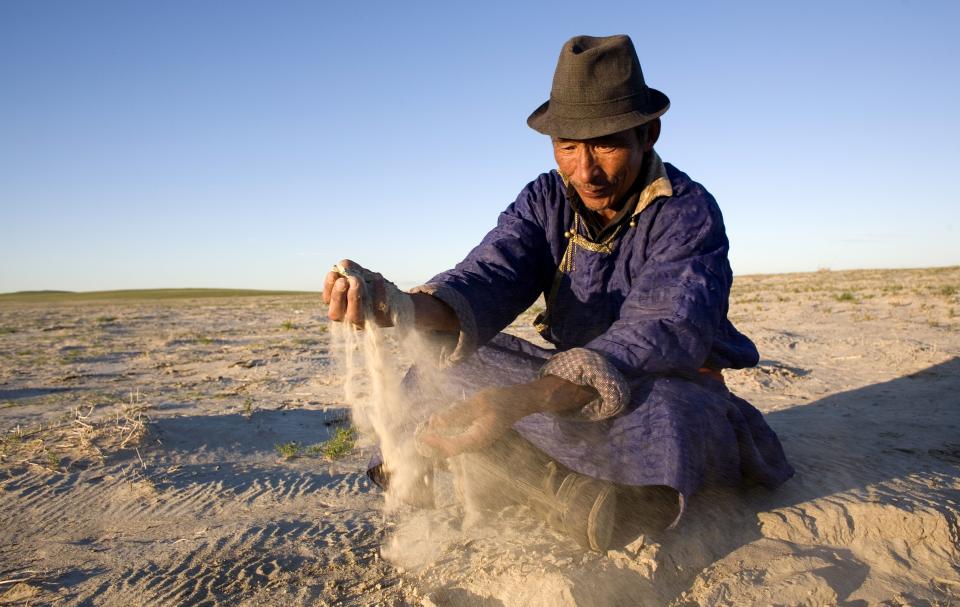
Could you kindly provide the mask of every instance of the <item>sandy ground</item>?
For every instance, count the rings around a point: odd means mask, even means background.
[[[761,408],[780,437],[799,474],[777,491],[705,491],[694,500],[680,528],[603,555],[586,553],[518,507],[478,527],[463,529],[455,506],[384,516],[379,494],[363,475],[369,450],[360,444],[341,458],[326,457],[319,448],[286,459],[276,445],[320,445],[350,424],[331,357],[326,320],[316,298],[304,296],[0,305],[0,604],[131,605],[145,604],[348,605],[957,605],[960,598],[960,267],[927,270],[835,272],[737,278],[730,316],[760,347],[762,362],[756,369],[726,373],[729,387]],[[510,329],[530,338],[532,310]]]

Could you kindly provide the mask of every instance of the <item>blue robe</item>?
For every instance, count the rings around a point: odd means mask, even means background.
[[[727,318],[732,275],[728,259],[728,243],[719,206],[705,188],[652,153],[644,168],[643,191],[631,200],[631,214],[599,236],[589,228],[574,193],[555,170],[537,177],[500,216],[497,225],[455,268],[436,276],[416,290],[433,294],[454,308],[462,327],[448,374],[466,393],[489,386],[528,382],[547,372],[595,388],[601,397],[581,410],[560,414],[534,414],[521,419],[514,428],[539,448],[574,471],[626,485],[666,485],[680,492],[681,505],[705,483],[778,485],[794,474],[777,438],[757,409],[728,391],[716,371],[754,366],[758,361],[757,349]],[[545,349],[500,332],[544,294],[548,310],[537,319],[537,329],[556,349]]]

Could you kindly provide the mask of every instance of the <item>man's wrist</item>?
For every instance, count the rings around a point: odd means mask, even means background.
[[[560,412],[579,408],[598,397],[597,392],[591,388],[573,383],[553,375],[546,375],[534,381],[517,386],[519,400],[518,409],[524,414],[520,417],[535,413],[548,412]]]
[[[415,324],[420,329],[447,332],[458,332],[460,328],[459,320],[453,310],[445,303],[436,297],[426,293],[416,292],[407,294],[411,299],[414,308]]]

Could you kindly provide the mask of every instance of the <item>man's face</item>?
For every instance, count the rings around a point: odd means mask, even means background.
[[[645,149],[652,148],[639,138],[636,128],[606,136],[585,140],[553,139],[553,145],[555,158],[560,172],[566,176],[570,185],[574,187],[586,207],[606,218],[611,218],[615,215],[624,196],[631,187],[639,174]]]

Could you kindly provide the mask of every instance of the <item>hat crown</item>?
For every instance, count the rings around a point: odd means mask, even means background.
[[[635,48],[630,38],[624,34],[606,37],[578,36],[570,39],[562,48],[554,76],[550,98],[554,101],[565,104],[585,104],[604,103],[637,95],[645,95],[647,89]]]
[[[574,139],[590,139],[632,128],[655,119],[668,110],[669,100],[663,93],[646,85],[636,51],[630,38],[624,34],[606,37],[576,36],[563,45],[554,75],[549,99],[533,112],[527,120],[527,124],[539,132],[556,137]]]

